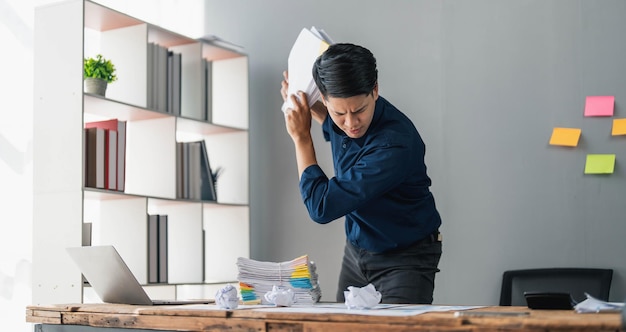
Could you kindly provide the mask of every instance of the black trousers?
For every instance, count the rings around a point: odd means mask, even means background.
[[[337,297],[337,302],[345,302],[344,291],[348,291],[348,286],[363,287],[370,283],[381,293],[382,297],[381,303],[431,304],[433,300],[435,274],[440,271],[438,266],[442,252],[442,242],[434,235],[422,240],[407,248],[394,250],[382,253],[375,253],[355,247],[348,240],[346,242],[338,286]]]

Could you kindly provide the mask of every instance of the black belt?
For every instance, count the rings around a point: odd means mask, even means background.
[[[415,244],[420,244],[429,243],[442,242],[442,236],[440,232],[439,231],[435,231],[424,238],[416,242]]]

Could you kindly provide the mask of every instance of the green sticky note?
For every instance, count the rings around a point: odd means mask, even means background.
[[[611,174],[614,172],[615,158],[616,158],[615,154],[588,154],[586,160],[584,174]]]

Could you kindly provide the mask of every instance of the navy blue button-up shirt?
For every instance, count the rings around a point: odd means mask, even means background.
[[[306,168],[301,176],[300,189],[303,200],[311,218],[316,222],[324,224],[345,216],[345,229],[347,238],[354,246],[375,252],[382,252],[393,249],[406,247],[430,235],[439,228],[441,221],[433,196],[429,189],[431,181],[427,174],[424,161],[425,145],[411,120],[381,96],[376,102],[372,122],[365,135],[357,139],[350,138],[334,124],[331,118],[327,116],[322,126],[325,139],[331,143],[334,165],[335,176],[329,179],[318,165],[313,165]]]

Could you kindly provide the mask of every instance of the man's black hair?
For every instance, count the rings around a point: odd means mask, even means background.
[[[321,55],[316,60],[313,66],[312,73],[316,84],[321,94],[325,97],[346,98],[364,94],[370,94],[373,90],[377,83],[377,75],[376,60],[372,53],[364,47],[348,43],[338,43],[330,45],[328,49]]]

